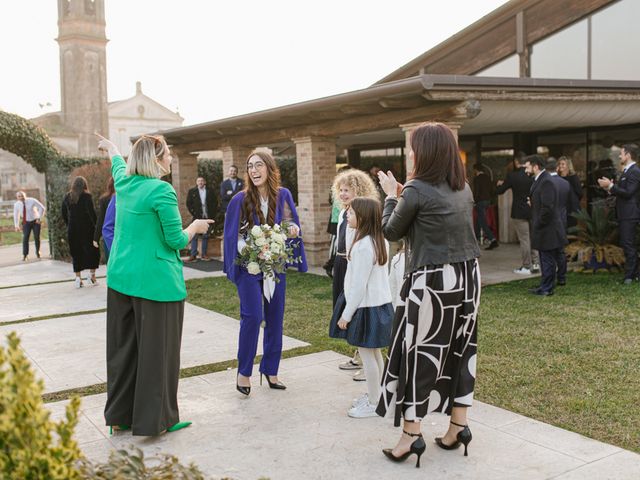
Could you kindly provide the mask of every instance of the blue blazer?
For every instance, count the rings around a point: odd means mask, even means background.
[[[238,276],[241,274],[241,267],[234,262],[238,255],[238,237],[240,226],[240,219],[242,212],[242,206],[245,196],[245,192],[241,191],[233,197],[229,203],[226,214],[224,228],[224,265],[223,270],[226,274],[228,279],[236,284]],[[281,223],[283,219],[284,207],[286,203],[292,213],[293,221],[296,225],[300,226],[300,222],[292,196],[288,189],[281,187],[277,197],[275,217],[275,223]],[[308,271],[304,246],[301,236],[301,231],[299,237],[294,239],[288,239],[287,243],[294,247],[294,254],[296,257],[300,256],[302,260],[294,265],[300,273]],[[254,222],[257,223],[257,220],[254,213]]]

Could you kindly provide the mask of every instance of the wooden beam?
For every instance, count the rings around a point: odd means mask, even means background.
[[[480,106],[476,103],[464,103],[462,105],[458,102],[438,102],[418,109],[394,110],[372,115],[358,117],[335,121],[330,121],[297,127],[290,127],[241,135],[233,134],[220,138],[199,142],[191,142],[178,146],[182,149],[190,152],[217,149],[227,145],[245,145],[249,146],[266,145],[283,141],[288,141],[292,138],[309,136],[328,137],[335,137],[340,135],[360,133],[399,127],[397,125],[431,120],[448,121],[446,120],[459,121],[462,117],[467,118]]]
[[[640,100],[640,93],[589,93],[573,92],[559,93],[561,92],[547,93],[526,91],[514,92],[507,92],[496,90],[493,91],[442,92],[434,91],[428,94],[430,99],[440,101],[452,101],[475,100],[485,101],[489,100],[502,101],[580,101],[627,101],[632,100],[636,101]]]
[[[401,98],[384,98],[378,102],[380,106],[386,109],[398,109],[417,108],[422,107],[426,105],[425,99],[418,95],[413,97]]]
[[[376,104],[345,105],[338,108],[343,113],[347,115],[369,115],[379,113],[384,110],[381,106],[376,103]]]

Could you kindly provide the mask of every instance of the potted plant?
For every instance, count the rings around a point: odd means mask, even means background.
[[[572,214],[578,220],[578,225],[568,230],[573,236],[574,241],[565,248],[565,252],[569,259],[577,260],[583,264],[582,271],[590,271],[594,273],[601,268],[609,271],[614,267],[619,270],[624,264],[625,259],[623,250],[615,242],[617,231],[613,210],[602,203],[593,202],[591,212],[581,210]]]

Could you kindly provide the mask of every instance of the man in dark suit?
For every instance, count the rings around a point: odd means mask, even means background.
[[[492,193],[492,183],[490,178],[484,171],[482,165],[477,163],[473,165],[474,174],[473,183],[473,191],[476,213],[476,223],[474,227],[476,236],[479,240],[482,231],[490,243],[486,249],[491,250],[498,247],[498,242],[488,224],[487,217],[487,209],[490,208]]]
[[[539,251],[542,276],[540,286],[529,291],[534,294],[544,296],[552,295],[554,290],[558,256],[565,245],[566,237],[565,229],[558,205],[558,193],[549,173],[545,171],[545,159],[539,155],[526,156],[525,168],[527,173],[535,178],[530,191],[530,200],[532,212],[532,247]]]
[[[571,188],[569,183],[557,174],[557,160],[553,157],[548,157],[545,168],[550,176],[558,195],[558,200],[557,209],[559,210],[564,230],[564,244],[568,243],[567,240],[567,213],[571,199]],[[557,283],[560,287],[566,285],[567,262],[564,247],[561,247],[556,259],[557,267]]]
[[[196,186],[188,191],[186,202],[187,208],[192,215],[194,220],[199,219],[215,219],[217,208],[217,202],[215,192],[210,188],[206,188],[206,180],[202,177],[198,177],[196,181]],[[192,262],[197,260],[198,246],[198,238],[202,237],[201,259],[205,261],[212,260],[207,256],[207,252],[209,232],[206,233],[194,235],[191,244],[190,256],[187,262]]]
[[[625,256],[625,271],[624,284],[630,284],[640,276],[637,249],[635,243],[637,225],[640,221],[640,168],[637,164],[640,148],[635,144],[627,144],[622,147],[620,154],[620,165],[623,170],[618,182],[614,184],[610,179],[603,177],[598,179],[598,185],[616,197],[616,211],[619,227],[620,246],[623,248]]]
[[[229,166],[229,177],[222,182],[220,186],[221,206],[224,213],[226,213],[227,208],[230,201],[233,196],[244,188],[244,183],[242,179],[238,178],[238,168],[234,165]]]
[[[520,268],[514,270],[514,273],[525,275],[529,275],[538,269],[538,263],[537,252],[531,250],[530,231],[531,208],[528,203],[528,198],[533,180],[530,176],[526,174],[523,163],[524,154],[520,151],[514,158],[513,163],[514,167],[513,171],[509,172],[504,181],[500,180],[497,183],[496,193],[500,195],[511,189],[512,194],[511,218],[520,246],[522,263]]]

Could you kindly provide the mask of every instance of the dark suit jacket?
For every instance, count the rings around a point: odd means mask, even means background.
[[[186,204],[189,211],[192,215],[194,220],[205,218],[203,215],[202,205],[197,186],[188,191]],[[217,201],[215,193],[213,189],[206,187],[206,198],[207,218],[211,219],[215,219],[217,212]]]
[[[640,220],[640,168],[637,164],[633,164],[627,171],[622,173],[617,183],[609,191],[611,194],[616,196],[616,211],[618,220]]]
[[[517,219],[528,220],[531,218],[531,209],[527,202],[533,180],[530,176],[525,173],[525,169],[523,167],[508,173],[504,183],[496,188],[496,194],[504,194],[508,189],[512,189],[513,197],[512,201],[511,218]]]
[[[243,179],[237,178],[236,187],[237,188],[233,189],[230,179],[226,179],[221,183],[220,188],[221,203],[222,209],[226,212],[228,205],[230,201],[233,196],[244,188],[244,184]]]
[[[559,175],[550,175],[552,181],[557,191],[558,197],[558,201],[557,208],[560,212],[560,217],[563,223],[566,233],[567,225],[567,216],[571,202],[571,187],[569,183]]]
[[[544,170],[532,185],[530,195],[532,214],[532,223],[531,246],[537,250],[550,250],[563,247],[566,242],[566,237],[564,223],[560,216],[560,210],[558,207],[558,193],[550,174]]]

